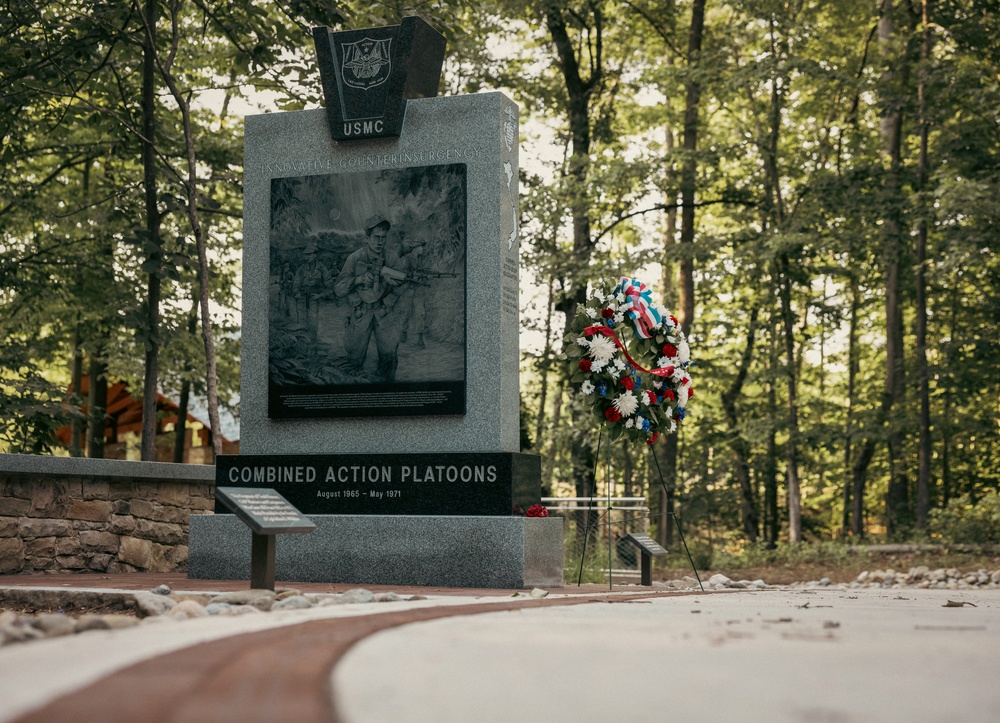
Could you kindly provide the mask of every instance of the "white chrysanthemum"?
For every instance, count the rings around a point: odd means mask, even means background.
[[[627,365],[620,357],[616,357],[612,363],[612,365],[616,371],[620,372],[624,371]]]
[[[589,345],[589,340],[584,337],[577,337],[576,342],[579,346],[586,347]]]
[[[633,414],[638,408],[638,401],[634,395],[630,392],[626,392],[618,396],[614,401],[614,407],[624,416],[628,416]]]
[[[596,336],[589,341],[589,354],[592,359],[599,361],[607,361],[614,357],[616,349],[614,342],[608,338],[603,336]]]
[[[625,317],[624,313],[623,313],[619,311],[619,312],[615,314],[613,318],[616,323],[616,324],[620,324],[624,322]]]
[[[670,433],[676,431],[677,427],[676,421],[672,418],[669,421],[667,432]]]
[[[582,394],[588,396],[594,393],[595,389],[594,385],[589,380],[585,380],[582,384],[580,390]]]
[[[671,365],[673,358],[664,356],[661,356],[657,361],[657,368],[664,368]]]
[[[625,428],[629,429],[633,428],[635,425],[635,419],[631,417],[630,417],[626,420],[625,424]]]
[[[596,319],[598,316],[598,311],[591,307],[586,307],[584,311],[586,315],[592,319]]]
[[[655,389],[660,390],[664,387],[664,382],[660,381],[656,381],[652,384]]]
[[[640,401],[643,406],[649,406],[650,402],[649,395],[644,392],[639,394]]]
[[[606,297],[602,290],[595,288],[591,294],[591,298],[596,299],[602,303],[605,301]]]
[[[689,397],[689,393],[690,387],[685,385],[686,386],[680,386],[677,390],[677,407],[684,407]]]
[[[681,367],[677,366],[674,370],[672,377],[671,377],[673,381],[679,385],[681,384],[686,375],[685,371]]]
[[[686,340],[681,340],[677,345],[678,353],[678,357],[681,363],[684,364],[690,362],[690,347]]]
[[[601,360],[599,361],[593,361],[591,365],[591,373],[599,373],[603,371],[607,363],[605,360]]]
[[[644,419],[641,415],[637,414],[635,417],[635,425],[637,429],[641,429],[642,425],[645,420]]]
[[[620,293],[615,294],[613,298],[620,304],[624,302],[625,301],[625,297],[623,293],[619,292]]]

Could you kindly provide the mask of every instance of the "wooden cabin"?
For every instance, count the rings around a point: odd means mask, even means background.
[[[142,423],[142,399],[133,397],[127,385],[121,381],[109,383],[104,432],[105,445],[104,459],[140,459]],[[179,404],[159,392],[156,399],[157,418],[156,429],[156,460],[171,463],[174,459],[175,429],[178,422]],[[212,464],[211,436],[212,432],[207,419],[203,420],[188,412],[186,418],[184,462],[194,464]],[[67,449],[71,445],[72,427],[67,425],[56,431],[56,436]],[[223,454],[238,454],[239,442],[222,437]],[[85,375],[81,381],[80,395],[86,399],[89,392],[89,376]],[[84,404],[84,414],[88,411]]]

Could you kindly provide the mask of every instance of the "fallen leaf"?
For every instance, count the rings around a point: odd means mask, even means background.
[[[840,627],[840,623],[837,621],[825,621],[822,626],[826,629],[834,629]]]
[[[966,601],[956,601],[948,600],[942,607],[962,607],[966,606],[977,607],[976,605],[970,602]]]

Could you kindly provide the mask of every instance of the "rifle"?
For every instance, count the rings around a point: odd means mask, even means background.
[[[458,273],[442,272],[436,272],[424,269],[414,269],[407,273],[388,266],[379,266],[364,262],[359,262],[358,266],[376,277],[376,284],[383,271],[388,272],[385,276],[399,283],[408,282],[422,286],[431,287],[427,280],[439,278],[458,278]]]

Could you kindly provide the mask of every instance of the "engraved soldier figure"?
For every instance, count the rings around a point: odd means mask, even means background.
[[[380,380],[394,381],[398,364],[398,348],[400,341],[400,319],[393,313],[398,297],[396,286],[406,277],[399,255],[385,246],[391,223],[383,216],[377,214],[370,217],[365,224],[366,244],[348,256],[334,286],[336,297],[347,297],[351,310],[346,323],[344,344],[349,361],[360,370],[364,365],[371,337],[375,337],[378,359],[376,374]]]
[[[317,335],[319,302],[328,295],[331,275],[326,266],[317,259],[318,246],[313,242],[309,242],[303,252],[304,261],[295,272],[292,284],[292,294],[296,301],[297,315],[298,322],[306,326],[314,339]]]

